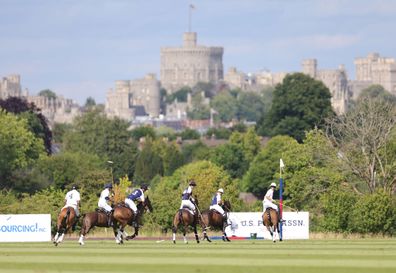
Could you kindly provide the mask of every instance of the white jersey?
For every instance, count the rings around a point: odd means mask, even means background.
[[[266,203],[272,203],[274,190],[273,190],[272,186],[267,192],[264,197],[264,198],[263,202]]]
[[[108,188],[105,189],[101,192],[98,204],[100,206],[102,204],[107,204],[107,199],[109,198],[110,194],[110,192]]]
[[[273,198],[274,189],[271,187],[267,192],[265,196],[264,195],[263,206],[263,211],[267,211],[265,210],[270,207],[271,208],[276,209],[274,210],[278,211],[278,206],[272,202]]]
[[[70,206],[77,207],[77,205],[80,200],[80,193],[76,190],[74,189],[68,192],[67,193],[65,197],[66,205],[66,206]]]

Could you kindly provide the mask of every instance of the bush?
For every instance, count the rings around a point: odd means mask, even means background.
[[[356,203],[352,213],[351,218],[350,228],[352,232],[367,233],[379,233],[391,235],[395,234],[396,224],[396,215],[395,200],[390,196],[382,191],[378,191],[377,193],[364,195],[359,198]]]

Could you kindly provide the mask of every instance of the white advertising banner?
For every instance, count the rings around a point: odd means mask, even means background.
[[[51,214],[7,214],[5,215],[0,215],[0,242],[38,242],[51,241]]]
[[[262,212],[240,212],[236,213],[230,213],[229,217],[231,224],[226,229],[227,236],[246,237],[254,237],[268,239],[272,239],[270,234],[266,228],[263,224],[262,217]],[[283,234],[283,239],[309,239],[309,212],[283,212],[283,220],[285,220],[282,226]]]

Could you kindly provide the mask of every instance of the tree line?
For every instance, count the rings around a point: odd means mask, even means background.
[[[218,187],[225,188],[225,198],[231,201],[234,211],[262,211],[261,201],[270,183],[279,180],[279,158],[283,159],[286,165],[284,172],[285,188],[284,204],[296,209],[310,211],[312,231],[322,231],[394,234],[396,225],[396,209],[395,190],[396,173],[395,98],[380,86],[373,86],[363,91],[346,114],[338,116],[332,111],[329,91],[322,83],[300,73],[288,75],[274,90],[270,108],[261,115],[256,127],[236,126],[232,129],[214,128],[207,132],[209,138],[215,135],[225,139],[224,143],[216,147],[206,146],[196,131],[190,130],[175,132],[169,128],[140,127],[130,130],[130,124],[124,120],[107,118],[102,110],[94,106],[89,108],[70,125],[57,124],[50,130],[41,122],[39,110],[15,98],[0,101],[0,182],[1,188],[0,213],[51,213],[53,221],[63,204],[64,193],[75,183],[81,187],[83,213],[94,210],[97,204],[98,195],[105,184],[117,178],[122,180],[124,188],[132,188],[146,182],[151,186],[148,193],[155,207],[154,213],[146,216],[147,227],[156,230],[170,228],[172,215],[180,204],[180,194],[190,179],[195,179],[198,185],[196,192],[201,208],[208,207],[212,196]],[[239,192],[251,192],[260,199],[254,204],[245,204],[239,198]],[[61,151],[53,154],[45,143],[55,139]],[[178,142],[177,137],[184,139],[196,139],[188,144]],[[24,105],[24,111],[12,111],[18,104]],[[261,136],[270,136],[269,141],[263,146]]]

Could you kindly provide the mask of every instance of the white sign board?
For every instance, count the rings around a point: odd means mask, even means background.
[[[0,215],[0,242],[42,242],[51,240],[51,214],[8,214],[6,215]]]
[[[230,213],[229,216],[231,223],[226,229],[227,236],[246,237],[252,237],[252,235],[257,236],[257,238],[272,239],[270,234],[266,228],[263,224],[262,217],[262,212],[241,212],[237,213]],[[283,234],[283,239],[309,239],[309,212],[283,212],[283,220],[285,220],[282,226]]]

